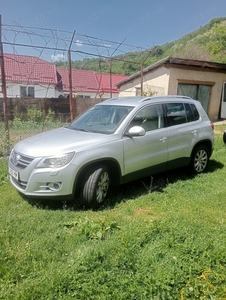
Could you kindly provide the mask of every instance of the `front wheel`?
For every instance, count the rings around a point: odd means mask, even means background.
[[[107,195],[109,189],[110,183],[110,172],[108,166],[103,165],[96,168],[87,172],[82,185],[81,190],[80,196],[82,204],[87,207],[97,208],[98,207],[103,203]]]
[[[192,173],[194,173],[198,174],[203,172],[206,170],[209,160],[209,152],[207,147],[203,145],[200,145],[194,149],[192,154],[190,163],[189,168]]]

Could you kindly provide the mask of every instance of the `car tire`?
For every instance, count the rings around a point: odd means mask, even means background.
[[[226,129],[223,133],[223,141],[226,145]]]
[[[87,172],[82,185],[81,190],[80,196],[81,204],[86,207],[91,208],[97,208],[103,204],[104,200],[105,200],[109,189],[110,183],[110,172],[108,166],[104,165],[91,170]]]
[[[193,173],[197,174],[201,173],[205,171],[208,165],[209,161],[209,157],[210,157],[208,148],[206,146],[202,145],[200,145],[195,148],[192,153],[190,162],[189,167],[190,171]]]

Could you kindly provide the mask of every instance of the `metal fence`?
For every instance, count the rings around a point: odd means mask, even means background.
[[[50,114],[41,116],[37,114],[32,117],[25,117],[21,114],[17,116],[15,115],[13,119],[8,121],[8,130],[6,131],[4,120],[0,122],[0,157],[4,157],[8,156],[14,144],[21,140],[33,135],[49,130],[67,125],[70,122],[62,122],[61,120],[71,119],[69,118],[71,117],[67,114],[54,115]]]
[[[8,99],[8,110],[7,120],[8,118],[7,127],[5,121],[6,117],[3,108],[3,100],[0,98],[0,156],[7,156],[15,143],[30,136],[52,129],[68,125],[71,122],[70,107],[68,99],[50,98],[52,99],[19,99]],[[74,117],[78,116],[86,110],[101,101],[97,99],[82,99],[78,98],[74,100]]]

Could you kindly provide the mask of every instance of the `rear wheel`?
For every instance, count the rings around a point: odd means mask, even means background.
[[[207,147],[203,145],[200,145],[194,149],[192,154],[190,163],[189,167],[190,171],[197,174],[201,173],[205,171],[208,165],[209,159],[209,151]]]
[[[103,165],[91,170],[87,172],[82,185],[81,188],[80,199],[83,205],[87,207],[97,208],[98,207],[103,203],[106,198],[109,189],[110,183],[110,172],[108,166]]]

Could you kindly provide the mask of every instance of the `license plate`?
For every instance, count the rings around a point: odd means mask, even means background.
[[[18,172],[14,170],[10,167],[9,168],[9,174],[13,177],[18,180],[19,178],[19,172]]]

